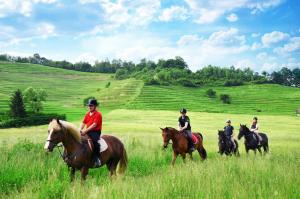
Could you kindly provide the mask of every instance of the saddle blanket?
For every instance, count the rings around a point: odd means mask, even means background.
[[[192,139],[194,144],[197,144],[199,141],[197,137],[193,134],[192,135]]]
[[[107,142],[102,138],[101,137],[98,141],[98,142],[100,146],[100,153],[106,150],[107,150],[108,146]],[[88,144],[90,149],[93,151],[94,146],[93,145],[92,139],[88,139]]]

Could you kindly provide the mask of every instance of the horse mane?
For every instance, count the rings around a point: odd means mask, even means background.
[[[241,128],[242,126],[245,130],[249,132],[251,130],[245,125],[241,125]]]
[[[166,127],[165,130],[169,130],[167,131],[171,130],[175,132],[175,133],[179,133],[180,132],[176,129],[172,127]]]
[[[61,129],[61,127],[63,127],[67,130],[67,134],[68,132],[74,139],[80,143],[81,143],[81,135],[77,127],[73,124],[69,122],[62,120],[55,120],[53,119],[50,124],[53,127],[51,128],[57,129]]]

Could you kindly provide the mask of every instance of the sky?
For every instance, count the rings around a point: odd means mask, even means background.
[[[234,66],[238,68],[244,68],[249,67],[258,72],[266,71],[270,72],[285,67],[291,68],[300,67],[300,1],[296,0],[162,0],[0,0],[0,54],[7,54],[21,56],[30,56],[37,52],[42,56],[55,60],[67,60],[72,62],[87,61],[92,63],[96,60],[119,59],[137,62],[144,58],[155,61],[162,58],[167,59],[181,56],[188,64],[190,69],[194,71],[210,64],[223,67]]]

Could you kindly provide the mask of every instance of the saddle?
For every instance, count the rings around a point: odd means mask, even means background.
[[[193,142],[195,145],[198,144],[199,140],[198,139],[194,134],[193,132],[192,134],[192,138]]]
[[[107,142],[102,138],[100,136],[100,140],[99,138],[98,142],[100,146],[100,153],[107,150],[108,146]],[[94,149],[94,145],[92,139],[88,138],[87,137],[87,142],[90,150],[93,151]]]

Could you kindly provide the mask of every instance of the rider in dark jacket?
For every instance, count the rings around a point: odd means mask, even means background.
[[[237,147],[235,145],[235,143],[233,135],[234,128],[231,124],[231,120],[227,120],[226,123],[227,124],[224,128],[224,132],[227,138],[227,139],[231,141],[233,145],[233,148]]]
[[[185,108],[182,108],[180,111],[181,115],[178,120],[179,124],[179,131],[183,132],[187,138],[188,140],[188,145],[189,151],[193,151],[195,150],[194,145],[192,138],[192,135],[190,121],[189,117],[186,115],[187,111]]]

